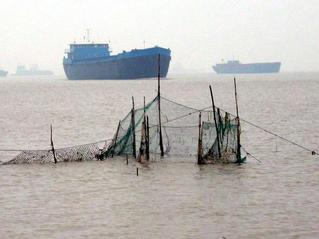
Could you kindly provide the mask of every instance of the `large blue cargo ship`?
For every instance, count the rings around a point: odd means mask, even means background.
[[[116,55],[112,55],[108,44],[102,44],[89,43],[85,44],[70,44],[70,47],[63,60],[64,71],[68,79],[74,80],[87,79],[126,79],[149,78],[158,77],[158,56],[160,55],[160,77],[166,77],[168,71],[171,58],[170,53],[171,53],[170,49],[166,49],[161,47],[156,46],[151,48],[141,49],[134,49],[128,52],[124,51],[121,53]]]
[[[251,63],[243,64],[236,60],[231,60],[233,61],[227,61],[227,63],[217,64],[213,67],[216,73],[221,74],[245,74],[270,73],[278,73],[280,69],[281,64],[280,62],[276,62],[256,63]]]

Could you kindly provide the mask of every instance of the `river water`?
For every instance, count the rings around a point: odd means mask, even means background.
[[[41,165],[0,165],[0,238],[198,238],[319,238],[319,157],[242,122],[242,143],[245,149],[257,158],[249,157],[244,165],[215,165],[197,166],[195,158],[158,159],[147,166],[140,165],[131,160],[127,166],[123,158],[98,162],[65,163]],[[131,96],[135,97],[136,104],[142,106],[144,96],[150,101],[156,94],[157,81],[153,80],[111,81],[69,81],[62,77],[42,77],[20,78],[8,77],[0,80],[0,149],[45,149],[50,147],[50,124],[52,124],[55,146],[62,147],[93,142],[111,138],[115,132],[118,120],[124,117],[131,107]],[[237,78],[240,117],[313,150],[319,150],[319,73],[283,73],[272,75],[243,75]],[[203,108],[210,105],[209,84],[213,87],[216,105],[228,111],[235,112],[233,80],[231,76],[219,76],[214,74],[173,75],[162,81],[162,95],[181,103],[196,108]],[[4,162],[15,156],[18,152],[0,151],[0,160]],[[139,176],[136,176],[136,167],[139,167]]]

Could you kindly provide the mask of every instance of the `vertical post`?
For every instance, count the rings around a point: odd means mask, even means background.
[[[133,155],[134,158],[136,158],[136,143],[135,126],[135,110],[134,101],[134,97],[132,97],[132,104],[131,119],[132,135],[133,138],[132,139]]]
[[[138,162],[143,163],[144,163],[146,156],[146,144],[147,132],[146,125],[145,108],[145,96],[144,98],[144,103],[143,114],[143,118],[141,128],[141,140],[140,144],[139,153],[137,159]]]
[[[149,127],[148,116],[146,116],[146,111],[145,96],[144,97],[144,122],[145,138],[145,150],[146,160],[149,161]]]
[[[57,159],[56,158],[54,146],[53,141],[53,136],[52,127],[52,123],[50,126],[50,134],[51,146],[54,159],[54,163],[56,164],[57,163]]]
[[[159,144],[161,153],[161,157],[165,156],[164,155],[163,140],[162,135],[161,118],[161,109],[160,102],[161,98],[160,93],[160,53],[158,56],[158,98],[158,108],[159,124]]]
[[[202,155],[202,128],[201,115],[201,111],[199,114],[199,126],[198,141],[198,164],[203,164]]]
[[[150,159],[149,154],[149,144],[150,140],[149,135],[149,119],[147,115],[146,120],[146,159],[148,160]]]
[[[211,98],[212,102],[213,112],[215,127],[217,136],[218,152],[219,158],[221,158],[221,153],[220,144],[219,137],[219,133],[216,117],[215,107],[213,95],[211,85],[209,86],[210,90]]]
[[[241,164],[241,151],[240,134],[240,123],[238,107],[238,100],[237,93],[236,78],[234,78],[235,97],[236,108],[236,112],[237,128],[237,159],[236,163]]]

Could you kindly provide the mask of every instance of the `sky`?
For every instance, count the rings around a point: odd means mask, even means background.
[[[57,74],[63,75],[62,59],[69,44],[75,41],[81,43],[86,29],[90,29],[91,39],[95,42],[109,42],[114,54],[127,50],[145,47],[151,47],[156,45],[172,49],[171,71],[199,71],[208,72],[212,71],[211,65],[229,59],[237,59],[244,63],[253,62],[282,61],[282,71],[319,71],[319,0],[183,0],[43,0],[1,0],[0,15],[0,67],[14,73],[17,64],[31,65],[36,63],[42,69],[52,70]]]

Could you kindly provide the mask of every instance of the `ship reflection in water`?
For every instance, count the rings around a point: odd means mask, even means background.
[[[248,74],[253,73],[251,74],[262,73],[278,73],[280,69],[281,65],[281,62],[275,62],[255,63],[251,63],[243,64],[236,60],[231,60],[233,61],[227,61],[227,63],[216,64],[213,68],[216,73],[221,74]]]

